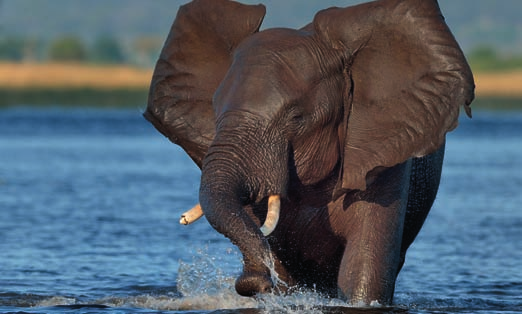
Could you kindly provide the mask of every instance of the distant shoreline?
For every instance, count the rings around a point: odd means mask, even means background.
[[[10,63],[0,62],[0,106],[9,106],[21,104],[48,105],[82,105],[105,106],[145,106],[152,73],[152,68],[140,68],[123,65],[100,65],[57,63]],[[487,99],[503,100],[504,104],[509,103],[509,109],[514,107],[522,109],[522,70],[505,72],[474,72],[477,101],[473,104],[482,107],[481,103],[485,105]]]
[[[476,86],[476,90],[475,92],[478,97],[509,97],[516,98],[514,97],[522,98],[522,69],[516,70],[501,72],[480,72],[474,73],[474,77]]]
[[[93,107],[103,107],[110,108],[121,107],[145,109],[147,104],[148,88],[115,88],[111,89],[103,88],[85,88],[83,87],[75,88],[7,88],[0,87],[0,107],[37,106],[45,107],[47,106],[72,107],[76,106]]]
[[[149,86],[152,75],[152,69],[133,67],[125,65],[98,65],[71,63],[10,63],[0,62],[0,107],[25,105],[36,106],[83,106],[106,107],[134,107],[145,108],[146,104]]]
[[[111,89],[125,88],[130,89],[148,89],[152,75],[152,69],[148,68],[141,68],[124,65],[108,65],[72,63],[10,63],[0,62],[0,88],[31,89],[37,88],[60,89],[70,88]]]

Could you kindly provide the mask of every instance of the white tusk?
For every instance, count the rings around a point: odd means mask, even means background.
[[[260,229],[264,236],[267,236],[273,232],[277,225],[279,219],[280,211],[280,195],[270,195],[268,202],[268,207],[266,219],[263,225]]]
[[[203,216],[204,214],[201,207],[199,203],[186,212],[181,215],[180,224],[186,225],[190,224],[194,222]]]

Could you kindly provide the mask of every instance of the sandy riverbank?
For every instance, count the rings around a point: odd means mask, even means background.
[[[94,88],[98,89],[133,88],[148,88],[152,74],[152,69],[115,65],[96,65],[74,64],[48,63],[0,63],[0,87],[17,89],[28,88]]]
[[[7,89],[20,89],[49,88],[53,89],[61,88],[122,89],[147,89],[152,75],[152,69],[126,66],[47,63],[43,64],[35,63],[0,63],[0,88]],[[476,85],[476,96],[481,97],[522,97],[522,70],[497,73],[474,73]]]

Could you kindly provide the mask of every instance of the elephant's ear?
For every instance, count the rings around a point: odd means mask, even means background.
[[[225,75],[231,63],[233,50],[245,38],[258,31],[265,14],[265,7],[261,5],[246,5],[226,0],[196,0],[188,4],[181,6],[156,64],[150,87],[147,108],[144,115],[159,131],[173,142],[181,146],[199,167],[215,134],[215,119],[212,107],[212,97],[218,85]]]
[[[424,156],[435,151],[444,143],[446,133],[457,126],[460,106],[464,106],[467,113],[471,115],[469,106],[474,97],[474,85],[472,73],[459,46],[445,23],[436,0],[383,0],[346,8],[332,8],[319,12],[314,19],[314,31],[327,45],[345,55],[347,84],[349,90],[345,92],[345,132],[341,189],[366,189],[368,172],[379,167],[389,167],[403,162],[412,157]]]

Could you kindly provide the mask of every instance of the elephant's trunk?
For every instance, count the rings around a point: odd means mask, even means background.
[[[239,248],[243,255],[244,265],[243,273],[236,282],[236,290],[240,295],[251,296],[257,293],[269,292],[273,286],[269,270],[267,266],[270,259],[270,249],[267,241],[260,229],[243,208],[241,201],[241,185],[230,177],[230,174],[225,173],[223,166],[215,166],[209,165],[203,169],[200,191],[200,202],[206,217],[208,221],[214,229],[228,238]]]
[[[231,133],[219,131],[203,163],[200,191],[200,204],[207,219],[213,228],[227,237],[239,248],[243,255],[244,265],[244,272],[236,282],[236,289],[239,294],[247,296],[270,291],[273,286],[269,268],[271,257],[270,248],[265,235],[270,233],[276,226],[279,214],[280,201],[279,196],[285,194],[287,179],[287,168],[286,147],[278,150],[279,145],[271,141],[269,150],[259,151],[260,147],[268,147],[260,143],[259,139],[243,139],[233,136],[242,133],[235,130]],[[265,223],[261,230],[259,226],[242,206],[250,204],[255,204],[266,197],[270,198]]]
[[[270,235],[274,230],[277,225],[279,219],[280,211],[280,195],[271,195],[268,200],[267,213],[266,217],[265,222],[260,229],[265,237],[266,236]],[[182,214],[180,220],[180,224],[187,225],[192,223],[200,218],[204,215],[200,204],[198,204],[186,212]]]

